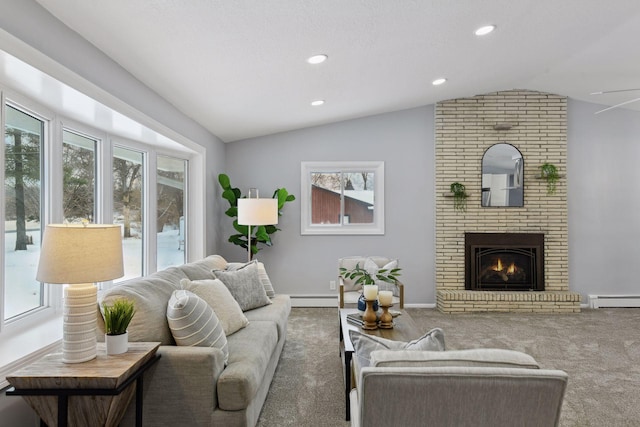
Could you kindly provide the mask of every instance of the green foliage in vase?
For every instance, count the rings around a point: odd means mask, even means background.
[[[387,269],[379,269],[373,278],[369,272],[364,269],[360,268],[357,263],[355,268],[350,270],[342,267],[339,269],[340,275],[343,279],[355,280],[355,285],[373,285],[376,283],[376,279],[382,281],[390,283],[395,283],[401,274],[401,268]]]
[[[248,242],[248,226],[238,224],[237,217],[238,216],[237,203],[238,199],[243,198],[243,196],[240,189],[232,187],[230,183],[230,178],[225,174],[219,174],[218,179],[220,185],[223,191],[222,198],[228,201],[229,207],[225,212],[226,215],[234,219],[233,226],[237,233],[230,236],[228,241],[247,250]],[[251,252],[252,256],[262,249],[258,247],[259,242],[269,247],[273,245],[271,237],[274,233],[280,229],[273,225],[252,227],[251,246]],[[295,200],[294,194],[289,194],[286,188],[278,188],[273,193],[272,198],[277,198],[278,202],[278,216],[282,216],[282,209],[287,202],[291,202]]]
[[[126,333],[129,325],[135,313],[134,303],[126,299],[122,298],[115,300],[110,306],[103,302],[103,314],[105,326],[105,332],[109,335],[120,335]]]

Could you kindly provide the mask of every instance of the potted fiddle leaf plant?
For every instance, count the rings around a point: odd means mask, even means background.
[[[450,190],[453,195],[454,201],[454,209],[461,212],[466,212],[466,202],[468,195],[466,192],[466,188],[461,182],[455,182],[450,185]]]
[[[122,298],[116,300],[110,305],[103,303],[103,314],[105,326],[105,339],[107,354],[118,354],[126,352],[128,348],[128,333],[127,329],[135,313],[135,307],[133,301]]]
[[[271,236],[280,229],[273,225],[262,225],[251,228],[251,237],[248,237],[249,227],[245,225],[238,224],[237,215],[238,217],[237,201],[244,197],[239,188],[233,187],[230,182],[230,178],[225,174],[219,174],[218,181],[222,189],[222,196],[229,204],[229,208],[224,212],[228,217],[233,218],[233,226],[236,232],[229,237],[228,241],[247,250],[249,244],[251,248],[251,258],[261,249],[257,244],[263,244],[266,246],[272,246],[273,242]],[[282,216],[282,210],[286,203],[291,202],[295,200],[295,196],[287,191],[286,188],[277,188],[271,197],[278,200],[278,216]]]
[[[546,181],[547,185],[547,194],[550,195],[555,194],[557,181],[559,180],[559,175],[556,166],[550,163],[545,163],[540,167],[541,173],[541,177]]]

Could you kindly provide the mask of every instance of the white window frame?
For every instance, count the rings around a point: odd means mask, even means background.
[[[384,210],[384,161],[302,161],[301,166],[301,235],[384,235],[385,231]],[[374,217],[372,223],[364,224],[358,224],[342,221],[338,224],[312,224],[311,189],[311,176],[313,172],[332,173],[343,173],[366,172],[374,173]],[[344,209],[342,202],[340,210]]]

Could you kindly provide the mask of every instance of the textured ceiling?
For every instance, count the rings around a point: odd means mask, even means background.
[[[640,91],[603,95],[589,95],[593,91],[640,88],[640,1],[636,0],[230,0],[37,0],[42,6],[171,103],[226,142],[428,104],[444,100],[501,90],[524,89],[546,91],[609,106],[640,97]],[[472,32],[485,24],[497,24],[497,31],[479,39]],[[304,59],[320,52],[329,55],[327,62],[312,67]],[[449,79],[443,86],[431,86],[431,81],[441,76]],[[326,99],[324,106],[310,107],[311,100]],[[640,101],[626,107],[640,110]]]

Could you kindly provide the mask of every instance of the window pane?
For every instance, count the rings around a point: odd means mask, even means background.
[[[185,222],[184,209],[186,161],[169,157],[157,156],[157,163],[157,269],[161,270],[171,266],[185,264]]]
[[[41,224],[41,155],[44,138],[44,122],[12,107],[7,105],[5,109],[6,114],[5,139],[5,264],[4,269],[5,299],[4,316],[5,320],[42,306],[44,301],[42,284],[35,280],[40,248]]]
[[[340,224],[341,200],[341,173],[311,172],[311,224]]]
[[[96,140],[65,130],[63,134],[63,213],[65,222],[75,222],[85,218],[94,223],[95,213],[95,188]]]
[[[113,223],[121,225],[123,232],[123,251],[125,276],[117,280],[120,281],[142,276],[143,272],[143,191],[143,154],[138,152],[120,147],[114,147],[113,168]]]
[[[344,173],[344,224],[369,224],[373,223],[374,217],[374,173],[370,172],[360,172],[356,173]]]

